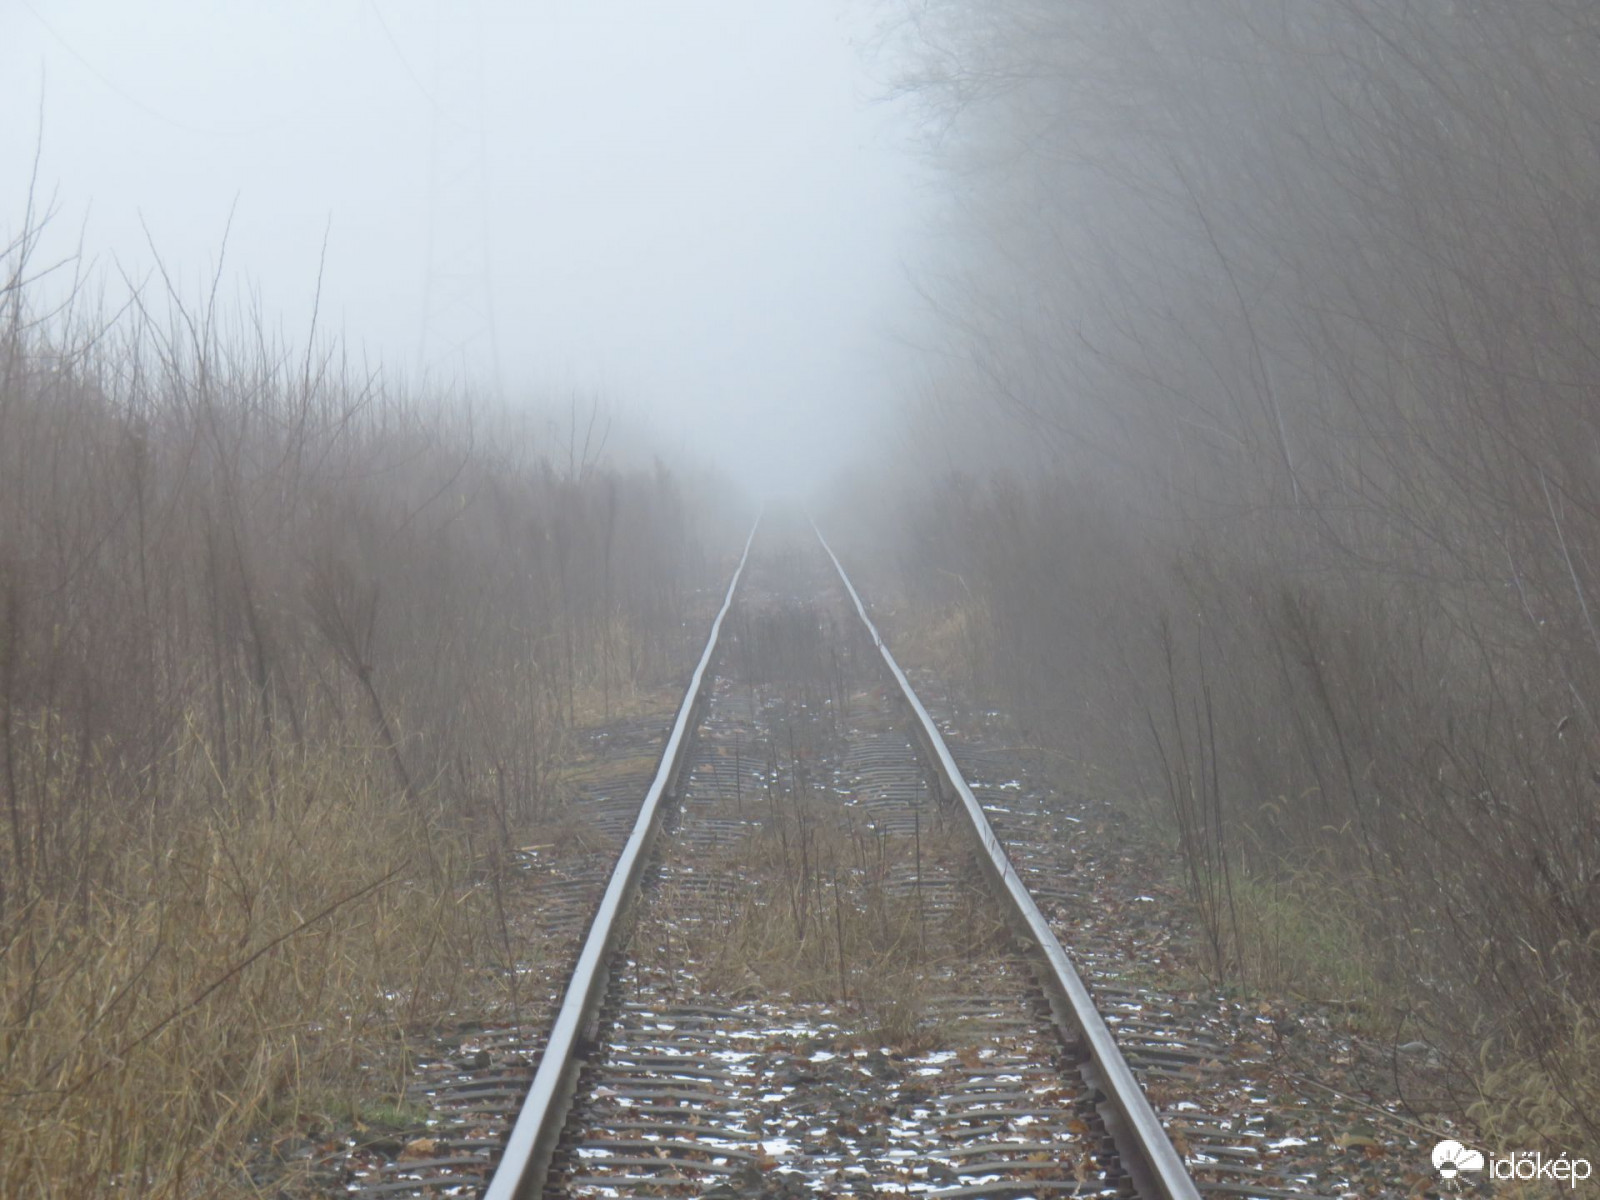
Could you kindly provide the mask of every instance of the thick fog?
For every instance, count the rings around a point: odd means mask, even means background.
[[[191,296],[205,289],[225,243],[224,294],[239,293],[292,337],[309,328],[326,234],[320,322],[389,372],[442,385],[466,377],[513,400],[602,396],[667,454],[691,450],[762,490],[803,486],[850,449],[835,428],[856,427],[887,398],[891,313],[909,291],[903,266],[919,200],[900,107],[885,101],[871,51],[874,18],[859,5],[783,0],[755,5],[706,0],[657,7],[614,1],[446,4],[417,0],[227,6],[190,3],[22,2],[0,8],[5,228],[19,224],[36,140],[40,194],[57,212],[41,262],[82,249],[107,278],[107,302],[161,259]]]
[[[535,0],[133,5],[11,0],[0,21],[0,911],[0,945],[56,947],[37,961],[0,951],[0,1025],[15,1044],[0,1105],[0,1195],[98,1195],[146,1170],[152,1194],[221,1194],[193,1172],[322,1135],[266,1137],[284,1080],[320,1092],[304,1031],[328,1032],[323,1060],[411,1098],[354,1031],[443,1027],[471,958],[518,989],[503,899],[528,861],[480,847],[592,846],[569,799],[597,730],[674,703],[749,527],[747,505],[707,462],[756,493],[802,492],[884,634],[952,723],[1010,743],[978,762],[1033,870],[1108,870],[1114,890],[1051,889],[1051,918],[1133,955],[1119,987],[1166,989],[1161,1022],[1189,1013],[1232,1066],[1159,1067],[1151,1099],[1272,1150],[1243,1177],[1326,1195],[1421,1196],[1432,1165],[1418,1131],[1575,1157],[1600,1143],[1600,6],[1557,0]],[[796,905],[792,967],[832,870],[837,1015],[862,1014],[861,1048],[900,1028],[925,1049],[966,1026],[893,974],[850,984],[839,883],[859,839],[814,854],[797,805],[798,856],[766,843]],[[380,879],[447,920],[390,953],[353,907],[345,935],[292,937],[350,883],[350,863],[403,864]],[[818,646],[837,609],[795,553],[782,623],[744,622],[743,645]],[[860,729],[847,646],[806,719]],[[50,305],[70,293],[113,314],[132,288],[143,303],[108,336]],[[1015,832],[1013,799],[1067,818],[1054,849]],[[603,404],[611,470],[572,464]],[[742,1005],[756,967],[717,948]],[[221,331],[170,306],[207,303],[214,284]],[[493,400],[412,404],[413,389]],[[756,544],[784,545],[779,504]],[[315,371],[307,342],[349,352]],[[781,780],[778,739],[756,778]]]

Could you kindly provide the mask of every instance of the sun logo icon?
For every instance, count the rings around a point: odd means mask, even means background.
[[[1481,1151],[1469,1148],[1454,1140],[1442,1140],[1432,1149],[1431,1162],[1443,1180],[1452,1181],[1465,1172],[1480,1172],[1485,1167],[1485,1158]]]

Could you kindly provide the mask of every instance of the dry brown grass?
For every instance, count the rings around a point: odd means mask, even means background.
[[[191,741],[179,750],[175,785],[160,814],[119,813],[98,830],[104,870],[76,896],[38,897],[8,921],[0,966],[0,1192],[8,1196],[179,1196],[251,1190],[241,1175],[248,1136],[267,1120],[295,1128],[339,1096],[353,1108],[401,1095],[405,1034],[446,1011],[457,999],[462,966],[477,954],[489,920],[485,895],[471,883],[460,840],[396,795],[368,750],[323,753],[277,768],[278,805],[267,805],[265,772],[238,772],[220,797],[203,747]]]
[[[1586,1008],[1575,1004],[1568,1009],[1569,1030],[1555,1060],[1535,1046],[1485,1046],[1479,1081],[1480,1096],[1468,1111],[1489,1144],[1499,1147],[1542,1151],[1552,1155],[1564,1152],[1580,1157],[1597,1157],[1582,1115],[1600,1112],[1600,1034]]]
[[[638,944],[662,948],[653,963],[670,971],[692,968],[696,985],[727,997],[786,996],[798,1002],[838,1004],[851,1034],[867,1044],[922,1050],[942,1043],[951,1032],[930,1015],[926,1003],[934,976],[957,968],[1005,940],[1008,931],[977,893],[966,894],[957,911],[941,921],[921,906],[915,893],[887,887],[891,868],[911,869],[915,850],[902,839],[880,841],[814,812],[802,856],[792,815],[786,834],[772,825],[696,865],[696,874],[736,880],[732,890],[711,903],[665,884],[657,902],[655,924],[642,933]],[[921,838],[924,862],[964,855],[966,848],[955,833],[930,831]],[[684,911],[699,914],[691,923],[676,919]]]
[[[207,1196],[249,1190],[250,1137],[288,1129],[333,1134],[399,1102],[407,1041],[456,1004],[493,1004],[465,967],[522,956],[508,936],[509,849],[566,820],[555,806],[584,721],[648,708],[698,650],[707,579],[724,573],[702,542],[697,498],[664,469],[618,470],[548,444],[528,418],[389,390],[317,334],[299,348],[275,340],[263,318],[241,320],[169,289],[159,318],[153,287],[101,324],[85,306],[29,295],[38,229],[31,212],[18,239],[0,234],[0,1195]]]
[[[225,781],[202,739],[191,736],[174,753],[159,808],[132,811],[109,791],[97,796],[82,884],[6,914],[0,961],[0,1196],[257,1196],[251,1173],[261,1144],[318,1130],[324,1140],[401,1120],[410,1042],[447,1016],[509,1001],[486,993],[481,965],[503,955],[494,873],[505,864],[500,815],[486,809],[466,821],[437,789],[409,797],[395,784],[382,745],[325,743],[311,753],[233,762]],[[569,809],[551,802],[507,823],[514,842],[578,854],[603,848],[604,841]],[[654,756],[612,761],[575,753],[549,772],[552,794],[655,766]],[[660,691],[638,690],[639,710],[664,716]],[[519,943],[513,953],[537,963],[543,947]]]

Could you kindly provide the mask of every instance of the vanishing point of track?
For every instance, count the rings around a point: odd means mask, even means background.
[[[764,531],[753,529],[646,791],[589,923],[552,1022],[533,1032],[538,1064],[525,1093],[507,1077],[494,1096],[517,1113],[506,1134],[481,1137],[474,1162],[498,1158],[486,1200],[533,1197],[1108,1196],[1195,1200],[1199,1193],[1096,1006],[922,704],[821,534]],[[466,1194],[447,1174],[421,1188]],[[467,1075],[463,1095],[489,1096]],[[401,1179],[362,1192],[403,1190]],[[740,965],[764,952],[778,961]],[[1160,1030],[1140,1035],[1159,1048]]]
[[[946,1195],[953,1198],[1107,1194],[1195,1198],[1195,1188],[1078,975],[1022,882],[930,718],[825,541],[753,555],[753,529],[636,820],[599,904],[529,1088],[485,1196],[492,1200],[539,1195]],[[828,945],[841,983],[834,995],[766,995],[756,979],[731,987],[711,961],[724,940],[767,921]],[[916,989],[906,1050],[889,1053],[851,1029],[851,986],[851,943],[872,937],[902,929],[918,969],[895,984]],[[804,862],[783,890],[749,874],[750,842],[775,835],[785,862]],[[907,997],[877,995],[877,1011],[901,1011]],[[918,1046],[915,1026],[939,1030]]]

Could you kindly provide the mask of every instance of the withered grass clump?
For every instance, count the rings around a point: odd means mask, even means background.
[[[656,966],[693,968],[696,984],[731,999],[786,995],[796,1001],[835,1003],[848,1030],[868,1041],[908,1049],[932,1047],[948,1035],[926,1008],[930,990],[968,963],[1005,942],[1008,932],[979,893],[964,889],[955,912],[938,916],[913,888],[888,886],[891,869],[898,866],[900,879],[914,878],[914,848],[905,838],[881,839],[814,814],[811,826],[791,824],[783,833],[773,823],[722,853],[696,863],[696,873],[736,881],[713,902],[675,894],[669,882],[657,901],[658,927],[645,930],[639,944],[660,947]],[[954,832],[927,833],[922,839],[924,862],[963,852]],[[699,911],[694,922],[677,921],[678,913]]]
[[[278,767],[275,786],[262,770],[236,772],[228,788],[219,790],[203,748],[191,740],[178,748],[164,813],[119,812],[105,795],[98,869],[65,895],[36,894],[6,920],[0,967],[0,1191],[9,1196],[219,1193],[242,1182],[247,1143],[269,1114],[287,1130],[333,1129],[338,1115],[399,1096],[403,1088],[405,1035],[460,1001],[460,966],[480,955],[491,908],[485,891],[471,885],[460,838],[397,796],[368,750],[321,754]],[[268,787],[294,803],[266,804]]]

